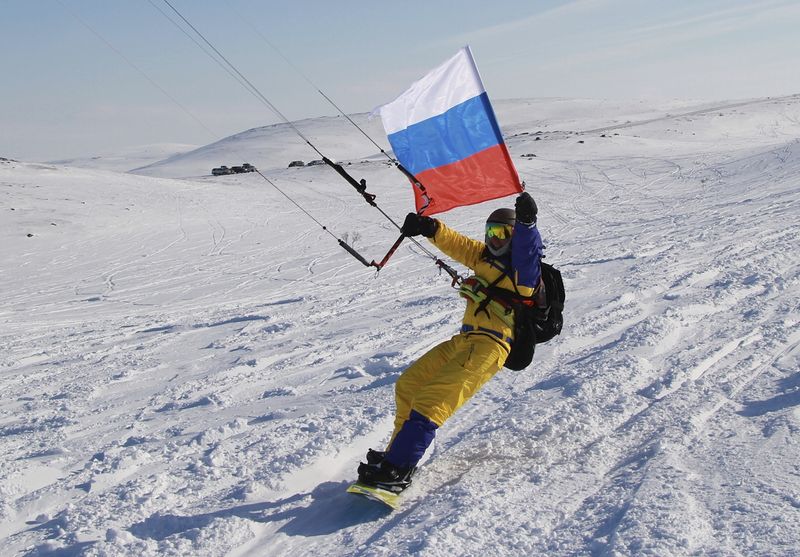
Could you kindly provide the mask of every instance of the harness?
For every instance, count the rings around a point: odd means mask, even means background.
[[[512,280],[515,292],[497,286],[504,278],[509,276],[507,268],[498,266],[491,263],[502,272],[500,276],[491,283],[479,276],[472,276],[464,280],[459,289],[459,294],[463,297],[473,301],[478,305],[474,315],[484,311],[489,318],[493,314],[504,322],[509,328],[514,329],[514,315],[515,307],[522,305],[533,308],[537,306],[537,295],[541,288],[541,279],[531,296],[524,296],[519,293],[517,286]],[[494,336],[502,336],[498,334]]]
[[[505,341],[509,345],[513,345],[513,339],[509,337],[504,337],[500,332],[490,329],[482,327],[477,327],[470,325],[463,325],[461,329],[462,333],[474,332],[481,333],[486,333],[492,335],[492,336]]]
[[[508,369],[519,371],[530,365],[537,344],[547,342],[561,333],[563,322],[563,310],[565,298],[565,293],[560,271],[541,261],[541,277],[538,285],[534,288],[531,296],[523,296],[512,279],[514,292],[498,287],[499,282],[509,274],[506,266],[500,267],[493,260],[488,262],[500,271],[501,276],[491,283],[480,277],[474,276],[463,281],[459,293],[464,297],[477,303],[476,315],[483,310],[489,318],[494,314],[513,331],[513,339],[504,339],[501,333],[480,327],[464,326],[462,332],[473,331],[490,335],[506,341],[511,349],[503,365]]]

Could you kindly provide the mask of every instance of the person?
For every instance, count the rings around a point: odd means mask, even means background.
[[[395,386],[396,412],[393,431],[386,451],[368,450],[366,461],[358,466],[359,482],[398,493],[409,485],[417,464],[434,438],[437,429],[503,367],[513,342],[513,322],[474,297],[465,296],[467,304],[460,333],[431,349],[401,374]],[[536,226],[537,206],[530,194],[524,192],[516,198],[515,209],[498,209],[491,213],[486,221],[484,242],[472,239],[453,230],[437,219],[408,213],[401,231],[407,236],[424,235],[442,252],[473,270],[477,279],[527,298],[533,297],[541,287],[542,239]]]

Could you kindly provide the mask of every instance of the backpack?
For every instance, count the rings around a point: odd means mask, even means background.
[[[535,350],[536,344],[545,343],[561,333],[563,325],[563,313],[565,298],[565,290],[560,271],[551,265],[541,262],[541,268],[542,278],[545,290],[546,306],[540,307],[530,304],[530,299],[523,299],[516,297],[510,297],[507,290],[494,287],[488,288],[490,297],[499,298],[514,308],[514,341],[509,355],[504,365],[508,369],[518,371],[526,368],[531,363]]]
[[[541,262],[541,268],[543,281],[545,286],[546,308],[536,308],[540,313],[535,316],[534,323],[537,344],[546,342],[561,333],[563,325],[563,312],[565,300],[565,289],[560,271],[551,265]]]

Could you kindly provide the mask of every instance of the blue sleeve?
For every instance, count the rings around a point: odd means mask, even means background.
[[[515,281],[518,285],[533,288],[538,286],[541,275],[540,263],[543,252],[543,243],[539,232],[535,224],[527,225],[517,222],[514,227],[511,253],[512,259],[512,268],[514,272]]]

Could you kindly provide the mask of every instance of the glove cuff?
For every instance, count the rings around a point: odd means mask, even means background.
[[[422,235],[428,238],[433,238],[438,230],[438,221],[432,218],[428,217],[421,217],[421,225],[420,227]]]

